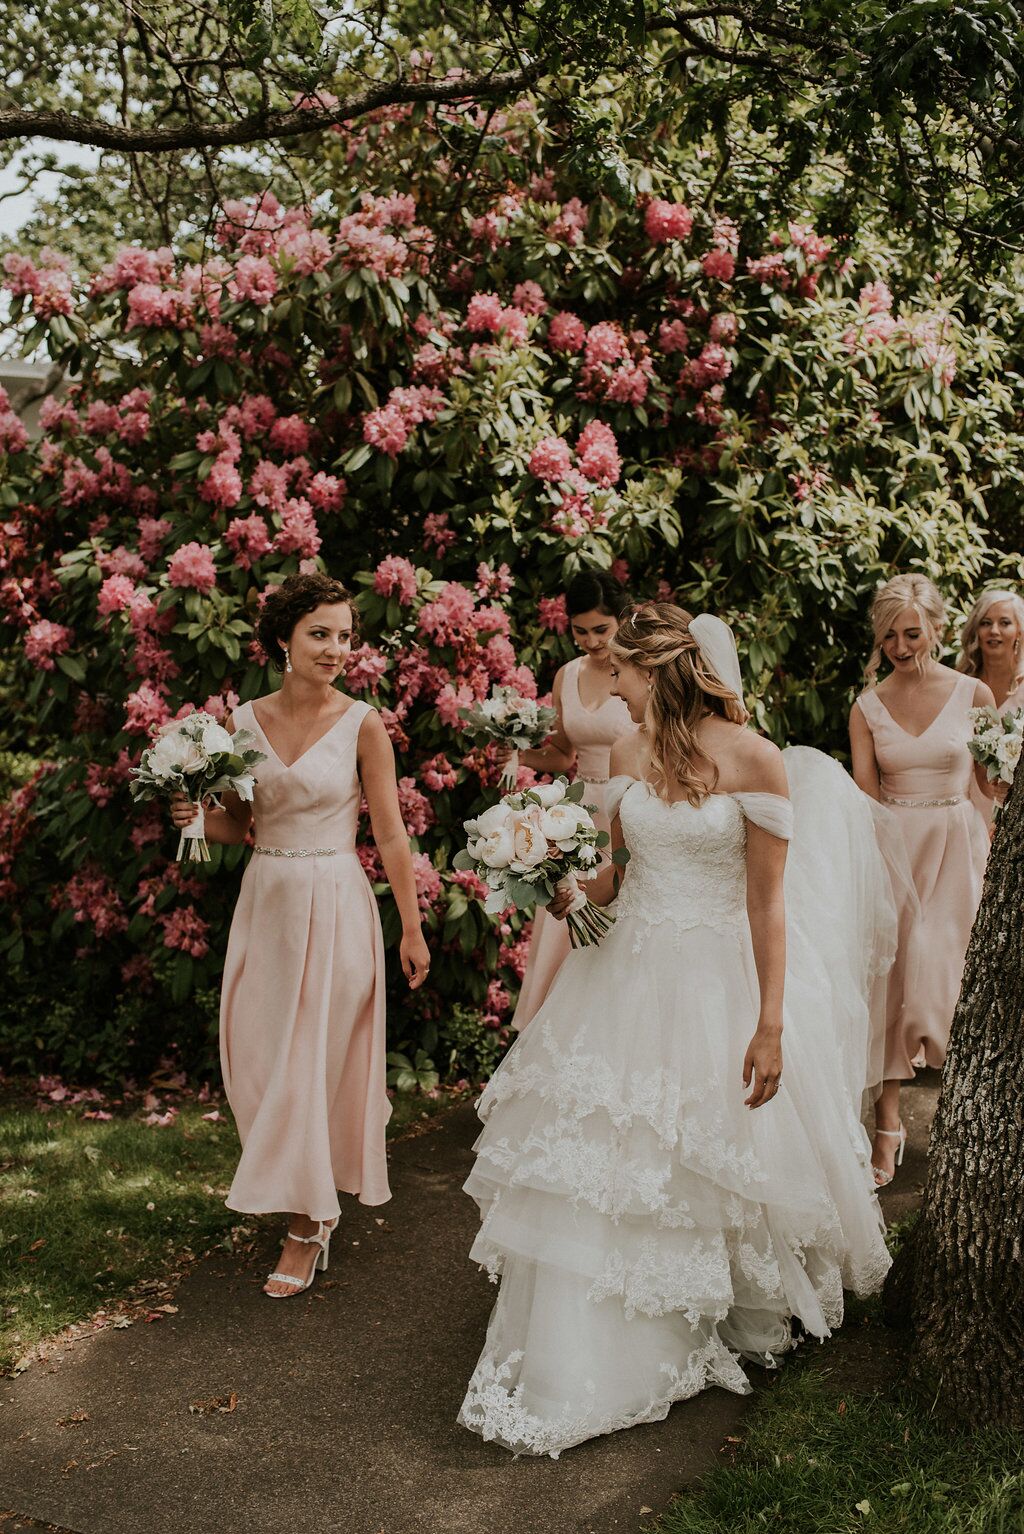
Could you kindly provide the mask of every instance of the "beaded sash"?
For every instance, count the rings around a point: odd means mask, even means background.
[[[907,798],[890,796],[883,794],[880,797],[883,804],[909,808],[940,807],[950,807],[967,802],[967,795],[963,794],[937,798]]]
[[[308,849],[304,848],[292,849],[284,849],[257,845],[253,849],[255,853],[268,856],[288,858],[323,857],[337,855],[342,849],[328,848],[320,848]]]

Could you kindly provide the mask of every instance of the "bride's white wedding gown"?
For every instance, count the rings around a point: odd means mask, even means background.
[[[612,929],[602,946],[570,953],[538,1015],[497,1070],[478,1105],[484,1124],[466,1189],[479,1204],[483,1221],[471,1254],[501,1284],[483,1348],[460,1413],[462,1425],[516,1452],[552,1455],[595,1435],[664,1417],[672,1403],[713,1384],[748,1392],[740,1356],[768,1363],[792,1346],[794,1317],[811,1336],[823,1338],[842,1320],[844,1286],[862,1294],[878,1289],[890,1264],[857,1110],[868,1048],[868,1000],[873,981],[892,959],[895,916],[866,801],[835,762],[799,747],[784,754],[794,801],[766,794],[713,794],[700,807],[663,801],[636,779],[612,779],[608,792],[631,854]],[[781,1088],[774,1100],[753,1112],[743,1106],[742,1063],[759,1015],[759,993],[746,910],[745,820],[789,840],[795,807],[798,832],[786,866],[787,960]]]

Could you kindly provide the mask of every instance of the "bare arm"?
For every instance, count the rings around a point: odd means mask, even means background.
[[[743,1085],[751,1091],[745,1102],[752,1109],[763,1105],[775,1095],[782,1069],[783,1000],[786,964],[786,931],[783,880],[788,846],[787,842],[748,821],[746,831],[746,906],[760,994],[759,1019],[743,1063]],[[780,752],[769,742],[753,737],[747,747],[751,769],[749,776],[745,773],[744,791],[775,793],[788,798],[788,786]]]
[[[206,808],[204,814],[205,835],[208,842],[229,845],[238,845],[244,842],[252,819],[252,806],[233,792],[225,792],[220,796],[221,806]],[[194,820],[198,812],[197,806],[189,801],[186,795],[178,793],[171,796],[170,805],[171,819],[176,828],[182,829]],[[233,720],[230,714],[225,717],[225,729],[234,734]]]
[[[857,785],[863,792],[876,801],[880,799],[880,777],[871,730],[860,706],[856,703],[851,711],[849,719],[849,730],[852,758],[852,774]]]
[[[358,771],[370,813],[373,837],[401,917],[403,932],[400,951],[403,970],[413,990],[421,986],[429,968],[429,954],[422,933],[409,840],[401,815],[397,789],[394,750],[379,715],[374,711],[366,716],[359,728],[358,745]]]

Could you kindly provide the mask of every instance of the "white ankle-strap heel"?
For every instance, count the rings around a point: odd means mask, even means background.
[[[319,1221],[316,1234],[309,1236],[300,1236],[288,1231],[288,1239],[304,1244],[319,1246],[319,1251],[308,1276],[305,1280],[290,1275],[275,1271],[268,1276],[267,1282],[276,1281],[291,1286],[292,1293],[306,1292],[312,1284],[318,1271],[326,1272],[328,1268],[330,1239],[337,1224]],[[267,1293],[269,1298],[291,1298],[290,1294]]]
[[[897,1138],[899,1142],[895,1160],[895,1168],[902,1165],[907,1138],[905,1127],[901,1123],[898,1129],[894,1131],[879,1129],[875,1130],[876,1135],[881,1135]],[[894,1173],[890,1173],[872,1164],[872,1169],[876,1187],[881,1188],[887,1186],[893,1181]]]

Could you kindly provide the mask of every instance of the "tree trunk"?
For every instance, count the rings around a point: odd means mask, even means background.
[[[952,1024],[940,1102],[932,1130],[927,1185],[913,1246],[916,1370],[943,1407],[968,1425],[994,1424],[1024,1429],[1024,1079],[1024,783],[1018,781],[998,821],[981,903],[968,950],[961,992]]]

